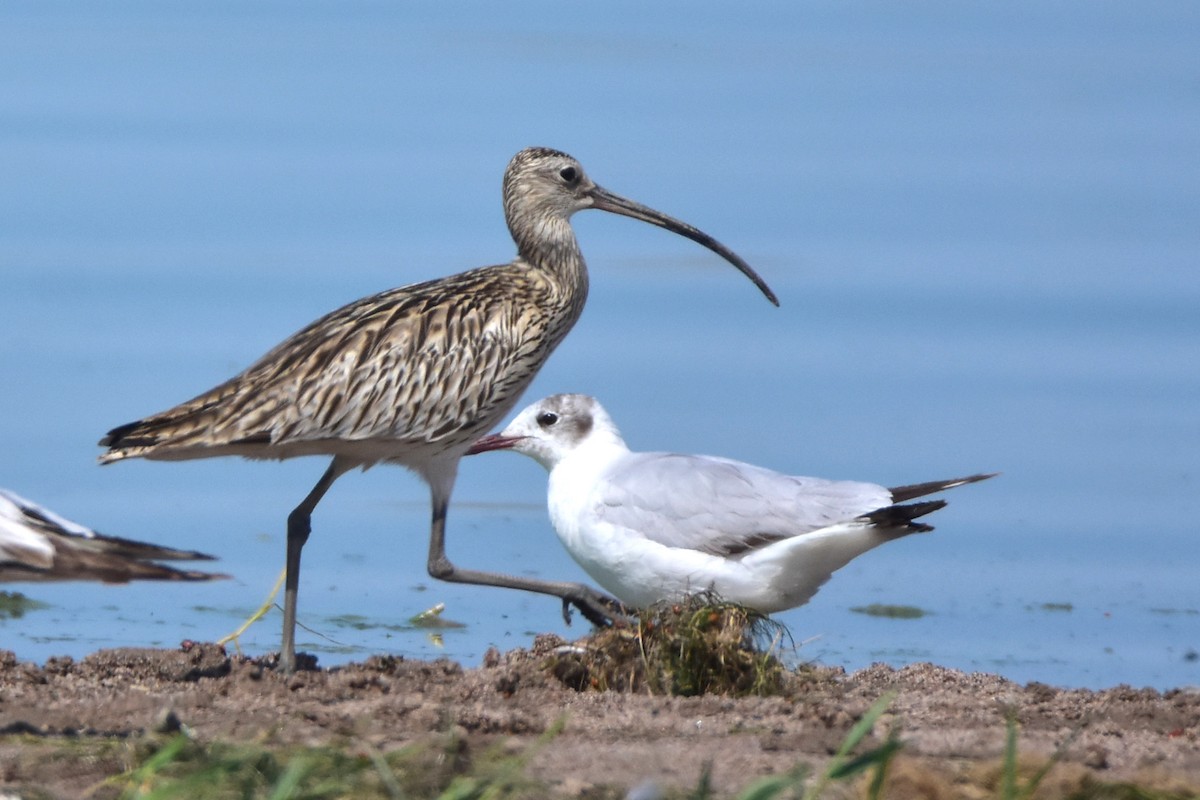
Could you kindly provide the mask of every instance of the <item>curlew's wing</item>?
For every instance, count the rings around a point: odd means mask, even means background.
[[[594,510],[604,522],[639,534],[664,545],[687,548],[724,556],[737,555],[782,539],[797,536],[863,515],[892,503],[887,489],[868,483],[788,476],[744,463],[721,458],[660,453],[633,453],[615,463],[598,484],[593,496]]]
[[[223,575],[176,569],[153,563],[154,560],[212,560],[211,556],[193,551],[179,550],[100,534],[62,517],[37,504],[11,492],[0,490],[0,581],[96,580],[113,583],[121,583],[136,579],[197,581],[228,577]]]
[[[578,315],[578,311],[558,316],[559,327],[540,310],[583,301],[579,298],[560,299],[547,281],[520,261],[406,287],[365,298],[326,315],[277,346],[242,374],[180,406],[112,430],[99,444],[111,448],[99,459],[104,463],[128,457],[189,458],[229,454],[282,457],[292,452],[327,452],[320,443],[336,439],[344,442],[467,443],[507,413]]]

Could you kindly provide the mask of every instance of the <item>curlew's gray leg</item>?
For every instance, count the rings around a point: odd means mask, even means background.
[[[279,669],[288,675],[296,669],[295,636],[297,600],[301,555],[301,551],[311,532],[311,514],[336,479],[352,466],[335,457],[321,478],[307,496],[288,516],[287,531],[286,578],[285,587],[283,632],[279,661]]]
[[[497,573],[491,573],[457,568],[446,557],[444,544],[446,516],[449,498],[434,490],[428,572],[432,577],[449,582],[483,585],[517,589],[554,596],[562,599],[564,619],[570,623],[570,606],[575,606],[592,624],[604,626],[625,616],[625,609],[619,602],[583,584],[545,581]]]

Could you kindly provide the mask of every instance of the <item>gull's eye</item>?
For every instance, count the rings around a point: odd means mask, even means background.
[[[539,426],[543,428],[547,428],[553,426],[558,421],[559,417],[556,413],[546,411],[548,412],[543,412],[537,416],[536,420]]]
[[[573,166],[567,166],[560,170],[559,175],[567,184],[572,185],[578,181],[579,177],[579,171]]]

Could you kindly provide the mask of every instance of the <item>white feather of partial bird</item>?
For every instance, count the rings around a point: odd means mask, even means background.
[[[219,574],[177,569],[155,563],[160,560],[212,560],[211,556],[193,551],[180,550],[97,533],[11,491],[0,489],[0,582],[94,580],[112,583],[122,583],[138,579],[200,581],[228,577]]]

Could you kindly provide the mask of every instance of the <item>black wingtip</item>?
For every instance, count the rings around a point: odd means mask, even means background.
[[[960,478],[908,485],[890,488],[889,491],[892,495],[893,502],[900,503],[916,498],[968,484],[982,481],[998,476],[999,472],[992,473],[982,473]]]
[[[95,533],[91,541],[100,543],[106,552],[125,559],[144,561],[217,561],[217,557],[202,552],[183,550],[99,533]]]
[[[939,510],[948,504],[943,499],[904,505],[894,505],[882,508],[861,516],[860,519],[867,521],[884,528],[903,528],[907,532],[928,532],[933,530],[932,526],[922,523],[915,523],[913,520]]]

